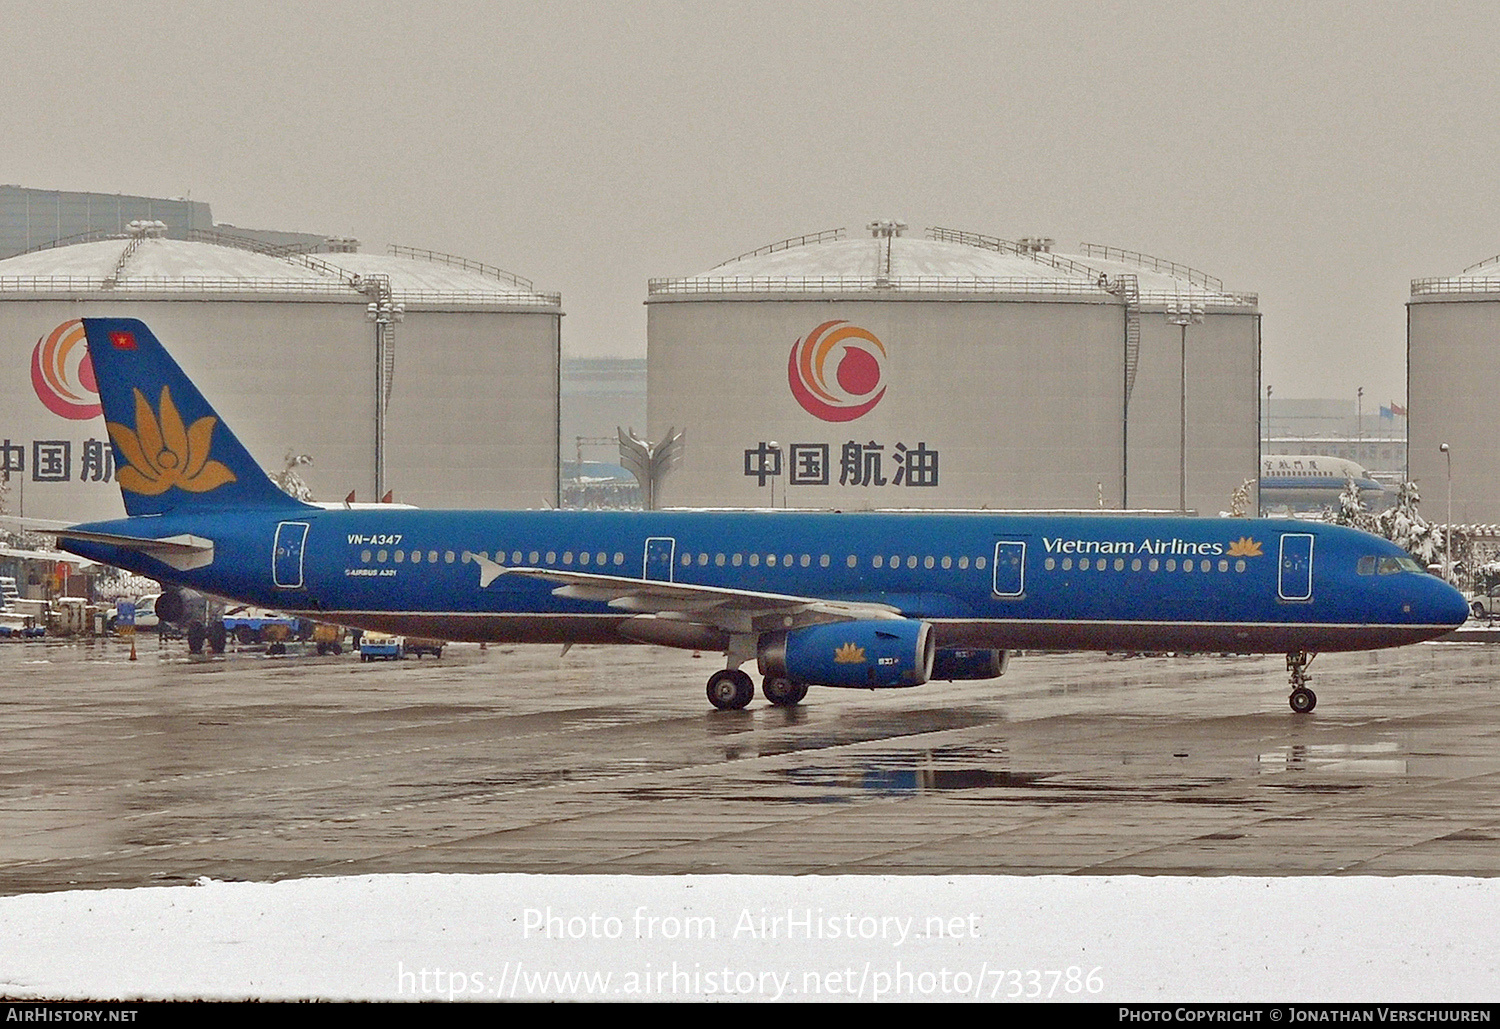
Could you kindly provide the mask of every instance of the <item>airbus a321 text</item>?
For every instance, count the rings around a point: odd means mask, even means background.
[[[708,679],[707,696],[717,709],[741,709],[753,700],[754,684],[741,665],[757,663],[764,697],[774,705],[797,705],[810,687],[909,688],[933,679],[990,679],[1002,674],[1012,649],[1286,653],[1293,711],[1310,712],[1316,703],[1305,669],[1315,652],[1386,648],[1441,636],[1465,621],[1463,597],[1389,542],[1347,528],[1303,522],[1204,518],[975,513],[448,511],[374,505],[342,510],[300,503],[276,487],[144,324],[132,319],[83,319],[128,518],[55,529],[66,550],[183,588],[354,627],[459,641],[656,644],[725,654],[725,666]]]

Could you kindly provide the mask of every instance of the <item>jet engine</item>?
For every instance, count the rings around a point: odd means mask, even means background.
[[[169,623],[179,628],[186,636],[191,654],[203,653],[205,642],[214,653],[223,653],[227,644],[222,615],[222,605],[191,589],[179,589],[164,585],[154,608],[161,623]]]
[[[858,688],[886,688],[918,686],[931,678],[935,649],[930,624],[917,620],[893,620],[828,623],[763,636],[758,655],[759,671],[765,676],[803,684]]]
[[[1009,652],[1004,650],[961,648],[940,648],[936,652],[930,679],[944,681],[967,680],[984,680],[997,678],[1004,674],[1008,664]]]

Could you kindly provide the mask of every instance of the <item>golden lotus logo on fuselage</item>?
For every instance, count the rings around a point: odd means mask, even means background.
[[[1257,557],[1263,554],[1261,543],[1248,537],[1242,537],[1230,543],[1226,556],[1251,557]]]
[[[134,430],[118,422],[106,422],[109,435],[124,462],[118,470],[117,480],[123,489],[146,496],[157,496],[174,487],[193,493],[205,493],[237,479],[227,466],[210,458],[213,429],[218,419],[210,415],[199,418],[190,427],[186,427],[171,398],[169,388],[163,385],[157,412],[153,412],[148,400],[139,389],[135,389],[136,426]]]
[[[865,649],[857,646],[851,642],[847,642],[835,651],[834,660],[837,664],[866,663]]]

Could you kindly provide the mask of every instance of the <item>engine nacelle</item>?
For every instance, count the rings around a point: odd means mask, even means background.
[[[1001,650],[965,648],[939,648],[936,653],[930,679],[943,681],[995,679],[1004,674],[1008,664],[1009,651]]]
[[[789,679],[796,683],[851,688],[888,688],[918,686],[931,677],[935,648],[930,625],[920,620],[888,620],[821,624],[768,635],[762,639],[758,655],[758,668],[763,675]]]
[[[160,622],[182,625],[188,622],[194,609],[201,609],[203,602],[202,595],[190,590],[181,590],[163,585],[163,589],[156,601],[155,612]]]

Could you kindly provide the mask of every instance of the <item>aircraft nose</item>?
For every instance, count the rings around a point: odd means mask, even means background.
[[[1444,624],[1456,627],[1461,625],[1467,620],[1469,613],[1468,603],[1463,594],[1444,581],[1434,579],[1433,583],[1432,598],[1427,602],[1431,614],[1430,619],[1435,624]]]

